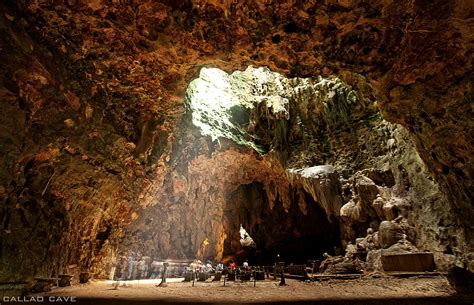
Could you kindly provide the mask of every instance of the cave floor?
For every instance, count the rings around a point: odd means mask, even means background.
[[[94,281],[90,283],[55,289],[45,295],[45,300],[52,296],[58,297],[75,296],[77,300],[76,304],[226,304],[392,304],[473,304],[474,299],[469,296],[456,295],[446,279],[440,275],[435,277],[399,278],[386,277],[376,278],[364,278],[353,280],[332,280],[317,282],[303,282],[296,280],[286,279],[287,286],[279,286],[279,281],[268,280],[258,282],[254,288],[252,282],[227,282],[224,288],[222,282],[196,282],[193,288],[191,282],[182,282],[182,279],[168,279],[168,287],[155,287],[161,280],[128,281],[128,287],[121,287],[117,290],[113,290],[112,281]]]

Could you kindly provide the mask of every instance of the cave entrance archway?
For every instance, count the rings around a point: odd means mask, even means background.
[[[215,68],[202,68],[199,76],[188,85],[185,102],[187,112],[176,134],[166,161],[169,169],[163,181],[163,189],[156,197],[157,204],[146,211],[147,217],[140,217],[134,227],[134,244],[145,253],[153,253],[157,257],[210,260],[249,259],[255,263],[272,264],[279,253],[280,258],[294,263],[321,257],[324,252],[336,254],[345,241],[359,237],[341,218],[340,212],[343,205],[353,199],[357,202],[359,195],[347,180],[358,170],[375,167],[379,157],[387,153],[384,149],[390,128],[377,111],[370,93],[370,85],[354,75],[355,83],[352,87],[337,77],[287,78],[266,68],[249,67],[244,71],[236,71],[230,75]],[[359,222],[362,228],[376,224],[378,215],[369,207]],[[256,247],[246,249],[241,245],[239,228],[241,224],[254,240]],[[374,182],[374,195],[378,189]],[[366,149],[361,150],[361,143]]]
[[[277,256],[290,262],[302,262],[319,257],[325,252],[334,253],[334,249],[340,247],[341,240],[338,220],[321,206],[312,195],[302,189],[301,185],[291,185],[270,195],[268,186],[287,181],[274,182],[272,176],[282,176],[288,169],[324,164],[331,158],[326,132],[336,131],[350,115],[350,105],[356,101],[356,95],[352,89],[336,77],[325,78],[289,79],[264,67],[257,68],[250,66],[244,71],[236,71],[230,74],[216,68],[202,68],[199,77],[190,83],[186,92],[185,104],[193,124],[199,131],[202,137],[209,138],[216,143],[226,142],[225,147],[214,148],[214,155],[226,153],[226,149],[233,148],[240,150],[228,162],[245,162],[236,160],[248,159],[253,165],[241,164],[239,169],[224,164],[214,163],[229,170],[217,178],[224,181],[221,192],[224,198],[223,230],[226,237],[220,248],[222,257],[234,256],[240,261],[245,258],[254,263],[273,264]],[[240,227],[241,223],[253,239],[256,246],[246,247],[240,241]],[[334,211],[341,205],[336,197],[334,205]],[[242,155],[252,155],[252,158],[241,158]],[[314,116],[325,119],[314,121]],[[230,171],[239,171],[233,175]]]

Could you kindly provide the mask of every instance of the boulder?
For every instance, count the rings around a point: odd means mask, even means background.
[[[383,269],[381,259],[381,254],[382,250],[380,249],[376,249],[378,250],[373,250],[368,252],[365,266],[365,270],[366,272],[375,271],[383,271]]]
[[[402,228],[399,224],[392,221],[382,221],[379,227],[378,235],[378,239],[381,247],[384,249],[388,248],[394,244],[399,240],[403,238],[403,233],[404,235]]]

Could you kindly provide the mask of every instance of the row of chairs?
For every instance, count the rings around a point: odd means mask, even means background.
[[[190,281],[194,280],[199,281],[205,281],[212,277],[212,281],[221,281],[224,275],[228,281],[242,280],[243,281],[250,281],[253,277],[256,280],[265,280],[265,272],[261,270],[240,269],[232,270],[228,269],[221,272],[199,272],[189,271],[185,273],[184,281]]]

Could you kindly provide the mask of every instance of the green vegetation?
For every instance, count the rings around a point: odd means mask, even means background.
[[[313,121],[316,117],[324,120],[329,129],[334,130],[350,121],[352,111],[358,99],[356,93],[347,85],[336,77],[324,78],[320,77],[304,79],[299,78],[289,79],[264,67],[258,68],[250,67],[243,71],[236,71],[230,75],[219,69],[203,67],[200,72],[200,76],[189,84],[186,94],[185,106],[191,114],[193,124],[200,129],[202,135],[210,136],[213,141],[223,138],[231,139],[240,145],[248,146],[262,154],[273,149],[280,150],[287,144],[287,138],[293,124],[298,124],[290,118],[290,109],[302,117],[299,121]]]

